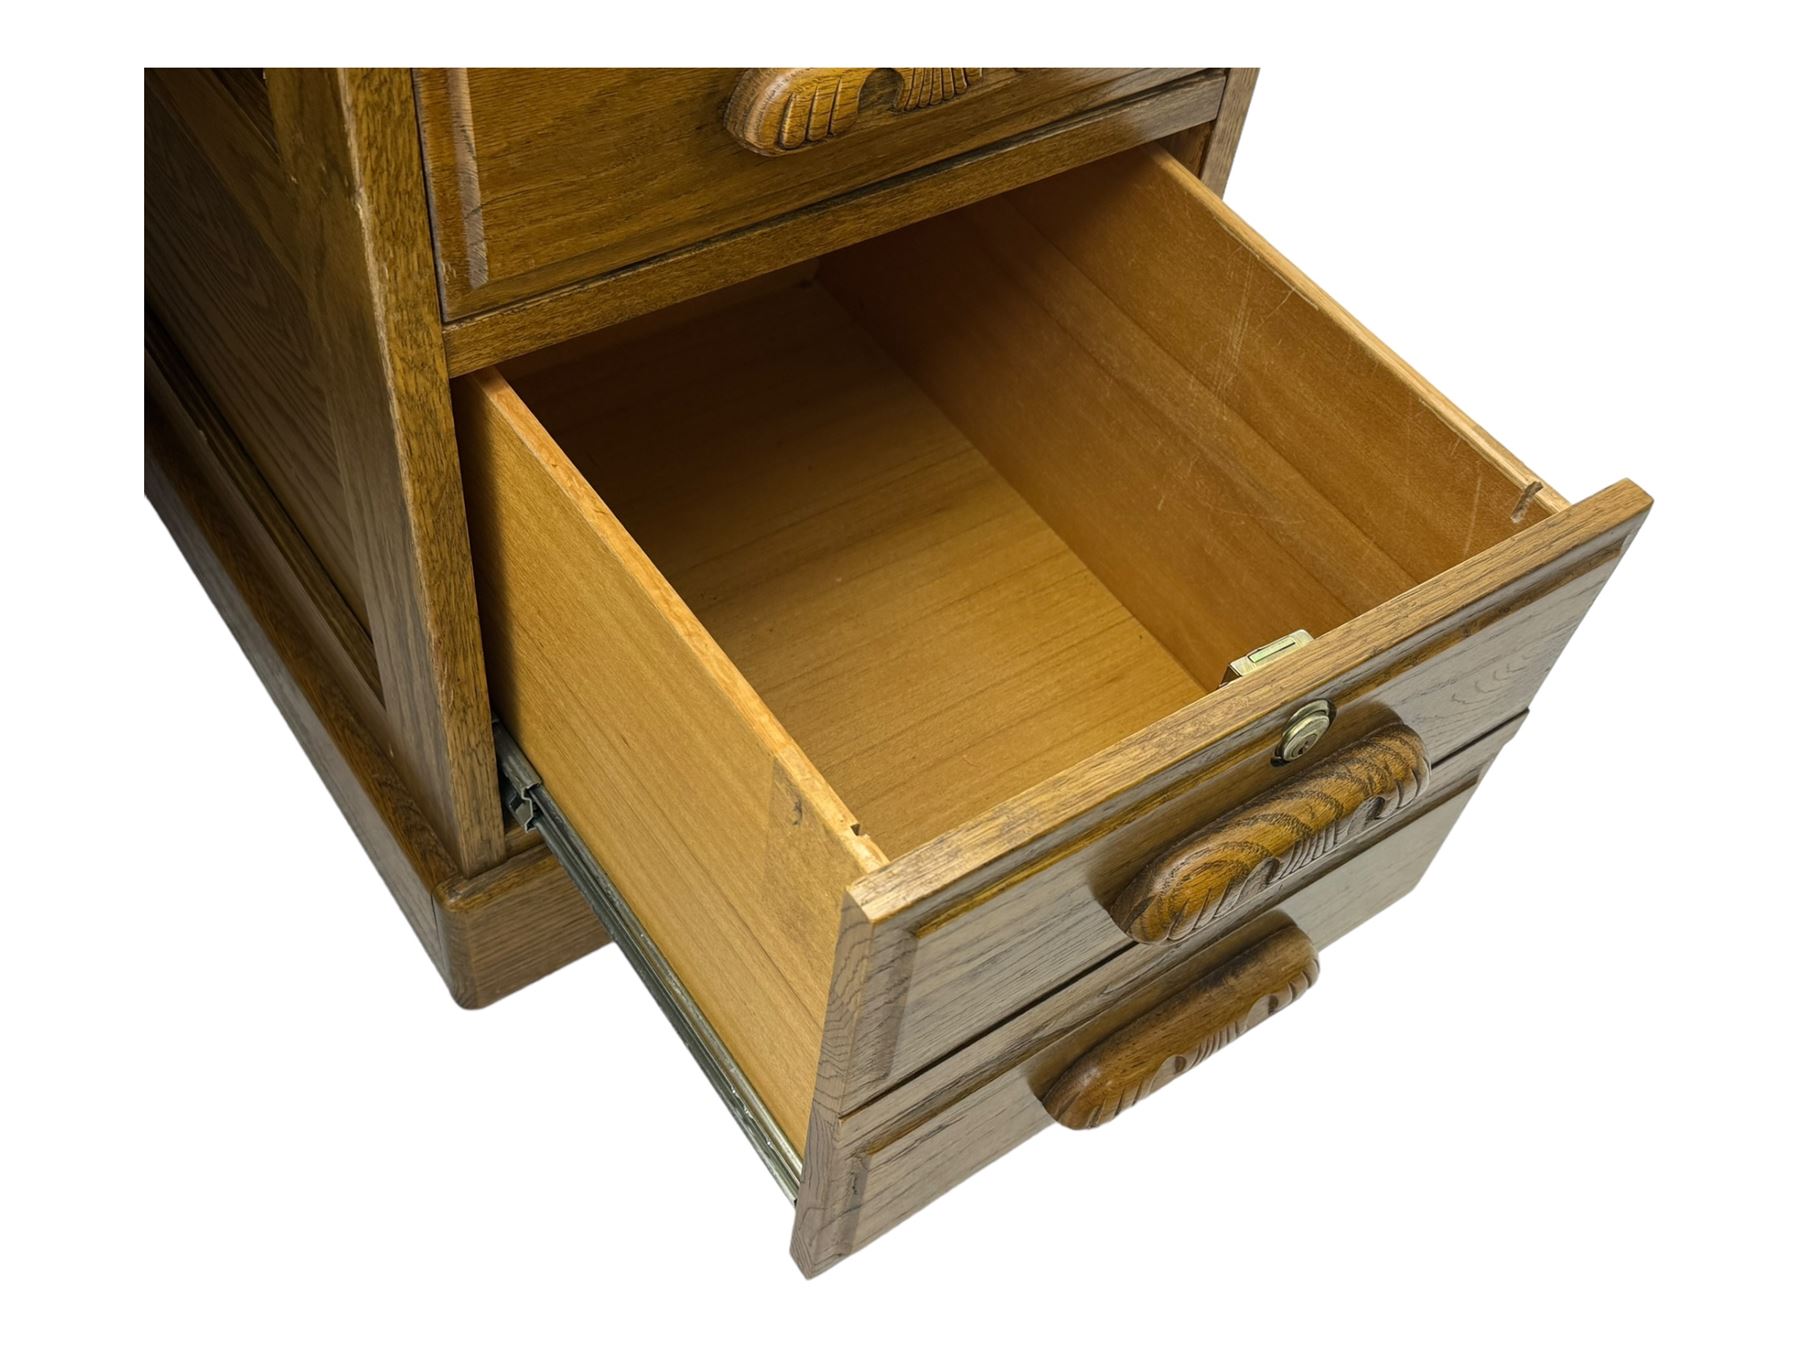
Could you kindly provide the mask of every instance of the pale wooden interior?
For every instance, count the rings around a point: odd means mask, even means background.
[[[557,474],[570,464],[596,495],[576,512],[625,533],[604,555],[627,572],[651,565],[672,590],[657,629],[697,624],[703,671],[721,651],[771,720],[745,758],[744,825],[751,838],[786,810],[782,793],[758,800],[754,778],[769,753],[798,782],[815,770],[827,788],[798,793],[827,825],[841,800],[861,855],[828,827],[818,879],[881,865],[1210,692],[1229,659],[1300,626],[1317,636],[1559,508],[1560,500],[1286,264],[1161,151],[1136,151],[825,258],[819,263],[504,366],[507,434]],[[765,873],[724,897],[752,933],[759,905],[773,906],[762,964],[692,947],[672,916],[695,879],[645,859],[643,918],[728,1039],[781,1039],[779,1055],[734,1044],[798,1143],[833,958],[840,884],[800,896]],[[612,756],[660,756],[700,781],[649,787],[705,795],[703,758],[636,736],[606,746]],[[566,678],[541,679],[546,717],[621,657],[596,645]],[[529,716],[514,688],[537,653],[489,655],[498,704]],[[607,790],[585,803],[545,771],[580,828],[606,829]],[[522,572],[483,590],[484,628],[530,584]],[[487,529],[498,538],[551,507],[529,505]],[[562,643],[553,596],[533,611],[551,641]],[[601,613],[583,632],[621,635]],[[643,848],[621,828],[619,849]]]
[[[561,367],[515,378],[520,394],[883,849],[896,855],[1154,721],[1205,692],[819,284],[801,284],[644,338],[594,366]]]

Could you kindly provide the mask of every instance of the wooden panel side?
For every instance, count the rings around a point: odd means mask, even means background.
[[[295,216],[296,247],[312,322],[326,355],[326,395],[381,679],[393,754],[462,871],[476,874],[505,856],[495,759],[449,398],[411,85],[404,71],[271,71],[268,84],[284,166],[306,208]]]
[[[389,760],[345,696],[333,670],[258,557],[243,528],[195,468],[159,410],[147,413],[145,470],[146,492],[397,901],[414,931],[448,982],[452,973],[434,902],[435,889],[456,876],[456,868]]]
[[[1078,972],[1121,950],[1124,939],[1101,905],[1148,860],[1179,838],[1277,783],[1285,771],[1271,762],[1290,711],[1311,698],[1331,698],[1339,715],[1317,755],[1398,719],[1421,735],[1434,767],[1441,759],[1523,711],[1631,540],[1650,504],[1635,486],[1623,482],[1328,634],[1253,678],[1237,681],[976,820],[904,856],[852,891],[872,927],[855,1013],[831,1024],[844,1043],[827,1047],[826,1059],[842,1066],[842,1100],[851,1105],[868,1099]]]
[[[230,469],[200,462],[205,449],[175,423],[193,416],[191,409],[166,403],[172,384],[152,381],[160,397],[146,409],[146,492],[460,1005],[482,1007],[604,944],[606,935],[566,875],[541,844],[521,839],[513,856],[488,873],[472,878],[460,875],[380,743],[379,722],[370,723],[354,677],[307,615],[306,591],[282,575],[285,553],[281,540],[262,537],[266,526]]]
[[[458,382],[458,415],[496,707],[565,812],[721,1035],[791,1140],[802,1144],[813,1089],[842,890],[884,860],[709,635],[496,371]]]
[[[167,105],[155,81],[145,87],[145,281],[148,300],[332,580],[365,627],[368,617],[337,457],[325,408],[325,375],[301,290],[262,232],[250,222],[186,126]]]
[[[797,1205],[791,1254],[810,1277],[868,1243],[1053,1122],[1039,1097],[1081,1053],[1258,939],[1274,924],[1294,923],[1320,948],[1398,900],[1418,884],[1515,723],[1442,765],[1444,786],[1432,794],[1423,812],[1285,898],[1258,921],[1203,947],[1137,947],[1094,969],[877,1100],[843,1116],[815,1118]],[[1201,1092],[1204,1069],[1172,1092]]]
[[[449,323],[444,337],[452,374],[469,372],[760,274],[800,262],[1212,118],[1226,82],[1220,75],[1202,75],[1107,105],[853,192],[814,207],[758,222],[601,276]]]
[[[146,323],[146,393],[161,410],[195,470],[203,476],[223,507],[239,520],[246,541],[313,640],[321,657],[331,666],[338,685],[364,725],[379,736],[385,724],[378,671],[370,638],[316,555],[164,329],[151,316]]]
[[[186,68],[146,70],[146,81],[191,136],[246,221],[251,224],[268,252],[298,285],[292,235],[293,203],[276,148],[266,90],[253,72]]]

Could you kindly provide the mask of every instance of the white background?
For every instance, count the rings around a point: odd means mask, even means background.
[[[1795,1082],[1794,671],[1795,107],[1779,57],[1792,44],[1726,6],[1682,10],[1679,29],[1636,6],[1622,22],[1573,8],[1431,7],[1404,16],[1348,5],[1251,33],[1189,7],[1134,15],[1110,4],[1095,34],[1049,40],[1039,7],[967,45],[990,64],[1264,65],[1227,198],[1279,248],[1572,500],[1629,475],[1659,499],[1650,520],[1420,890],[1328,951],[1313,995],[1145,1107],[1092,1135],[1049,1130],[816,1282],[802,1282],[786,1255],[791,1214],[616,951],[602,952],[482,1013],[459,1012],[137,486],[138,64],[345,59],[283,32],[195,26],[192,38],[89,32],[49,82],[9,90],[15,139],[12,288],[6,552],[15,769],[6,799],[0,1337],[12,1345],[379,1343],[526,1345],[660,1338],[886,1343],[1794,1344]],[[844,58],[769,33],[732,48],[685,6],[694,41],[637,55],[593,31],[550,48],[522,17],[511,45],[450,47],[310,5],[316,35],[356,31],[363,59],[721,63]],[[907,30],[892,9],[845,53],[955,49],[967,18]]]

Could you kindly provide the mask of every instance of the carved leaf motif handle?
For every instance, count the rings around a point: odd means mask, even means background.
[[[1315,947],[1296,926],[1286,925],[1088,1049],[1057,1078],[1040,1100],[1049,1114],[1065,1127],[1086,1130],[1108,1122],[1300,997],[1317,979],[1319,969]]]
[[[865,85],[883,68],[759,68],[746,70],[736,86],[725,115],[725,126],[736,139],[759,155],[774,156],[801,151],[852,129],[858,117]],[[892,107],[899,113],[935,106],[960,96],[983,77],[982,68],[888,68],[900,78]]]
[[[1177,942],[1205,925],[1243,910],[1283,878],[1332,852],[1417,801],[1428,783],[1429,764],[1424,744],[1413,730],[1397,724],[1367,736],[1181,840],[1153,859],[1106,907],[1123,932],[1142,943]]]

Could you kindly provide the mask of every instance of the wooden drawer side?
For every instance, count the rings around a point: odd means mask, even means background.
[[[803,1142],[833,945],[832,896],[885,860],[708,634],[497,371],[459,381],[456,402],[488,668],[496,712],[553,790],[559,805],[726,1043],[796,1148]]]

